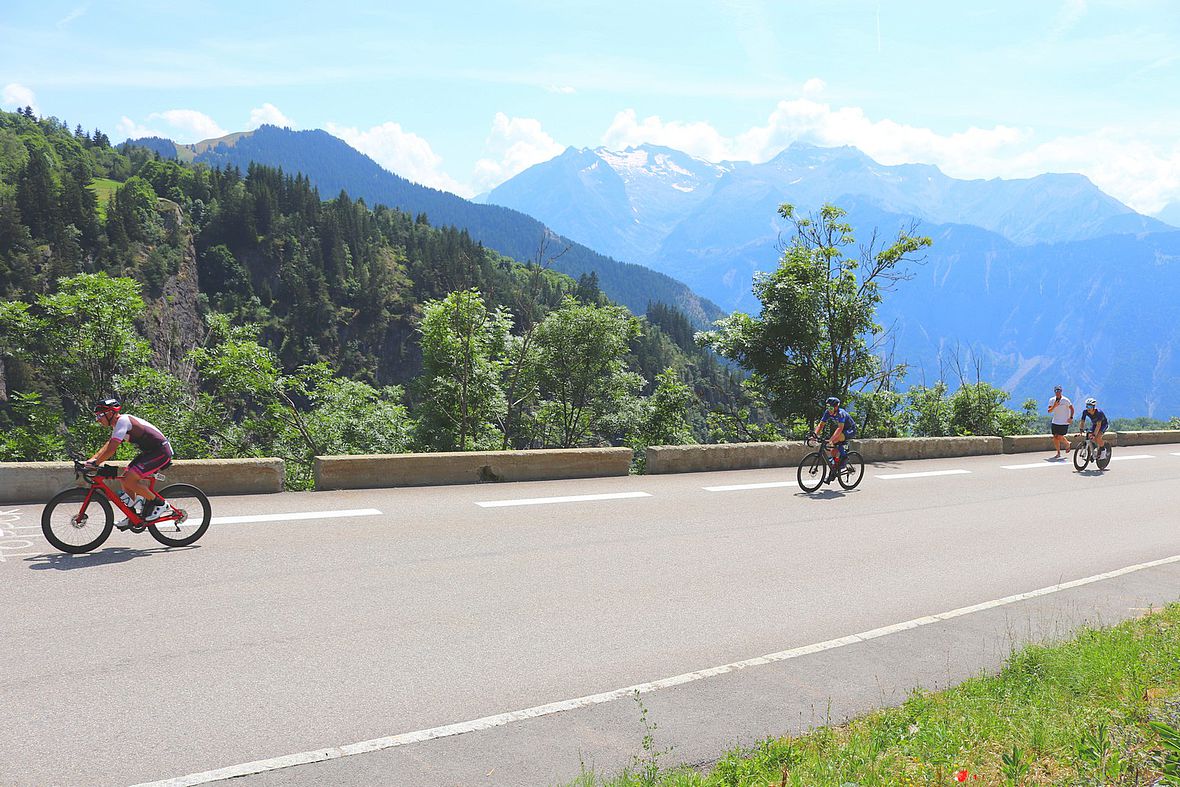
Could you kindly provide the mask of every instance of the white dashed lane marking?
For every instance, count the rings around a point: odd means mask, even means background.
[[[781,481],[779,482],[772,482],[729,485],[704,487],[704,491],[717,492],[734,491],[783,487],[794,486],[796,482],[790,481]]]
[[[624,493],[615,493],[537,498],[475,502],[478,506],[487,508],[499,507],[534,505],[557,503],[582,502],[651,497],[650,493],[642,492],[626,492]]]
[[[1115,455],[1111,457],[1111,461],[1125,461],[1134,460],[1153,459],[1157,457],[1151,455],[1127,455],[1125,456]]]
[[[356,510],[330,510],[314,512],[300,512],[224,517],[211,517],[210,524],[231,524],[255,522],[286,521],[330,518],[353,517],[380,515],[382,512],[376,509],[360,509]]]
[[[953,475],[970,474],[971,471],[960,469],[951,469],[945,470],[905,473],[876,475],[875,477],[881,479],[901,479]]]
[[[1062,459],[1063,460],[1044,461],[1030,464],[1008,465],[1001,465],[1002,469],[1016,470],[1040,468],[1061,467],[1072,467],[1070,463]]]

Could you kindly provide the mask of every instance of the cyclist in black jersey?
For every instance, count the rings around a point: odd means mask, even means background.
[[[1085,407],[1079,419],[1080,434],[1084,435],[1086,428],[1086,420],[1089,418],[1095,441],[1099,448],[1099,458],[1105,458],[1108,449],[1104,445],[1103,433],[1109,429],[1109,422],[1105,413],[1097,408],[1096,398],[1091,397],[1086,400]]]

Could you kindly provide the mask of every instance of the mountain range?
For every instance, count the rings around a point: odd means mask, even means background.
[[[1059,381],[1076,400],[1095,394],[1113,417],[1180,415],[1180,329],[1169,319],[1180,294],[1180,231],[1124,206],[1079,175],[1044,175],[1023,180],[957,180],[928,165],[883,166],[854,148],[824,148],[795,144],[767,163],[707,162],[669,148],[643,146],[616,152],[573,148],[514,177],[483,197],[488,204],[478,204],[401,179],[324,131],[292,131],[265,126],[256,131],[185,146],[162,140],[139,140],[167,155],[244,168],[252,161],[306,174],[325,196],[339,191],[427,216],[434,225],[456,225],[503,254],[526,260],[536,256],[538,240],[548,233],[574,241],[553,267],[576,276],[594,269],[607,295],[641,313],[648,300],[661,300],[685,310],[699,326],[733,309],[758,312],[750,287],[753,274],[775,266],[787,227],[775,211],[785,201],[807,211],[831,201],[845,208],[862,242],[876,229],[883,238],[914,222],[935,241],[923,265],[885,297],[878,318],[894,328],[895,357],[912,365],[908,384],[979,377],[1012,392],[1015,404],[1027,397],[1042,398]]]
[[[741,162],[710,163],[665,147],[643,146],[617,151],[569,148],[560,156],[526,170],[485,195],[486,201],[526,211],[560,232],[619,259],[638,262],[675,277],[725,308],[758,312],[750,286],[753,275],[776,265],[788,226],[775,213],[785,201],[806,212],[830,201],[843,207],[862,242],[876,229],[883,239],[918,221],[918,232],[935,240],[924,264],[913,268],[914,277],[888,295],[878,316],[895,330],[896,358],[912,363],[910,383],[978,375],[1014,393],[1014,399],[1039,398],[1060,381],[1077,397],[1092,395],[1111,402],[1113,412],[1161,417],[1180,413],[1180,339],[1169,318],[1180,295],[1180,231],[1157,219],[1138,214],[1076,174],[1049,174],[1021,180],[958,180],[928,165],[883,166],[853,147],[823,148],[796,143],[765,164]]]
[[[334,197],[342,191],[371,205],[381,204],[415,214],[425,214],[434,227],[454,226],[466,230],[472,238],[504,255],[523,262],[556,256],[550,267],[575,278],[593,271],[604,294],[638,314],[643,314],[649,302],[660,302],[677,307],[699,328],[724,315],[717,305],[699,297],[682,283],[646,267],[614,260],[556,233],[537,220],[511,208],[473,203],[456,195],[419,185],[388,171],[341,140],[321,130],[296,131],[263,124],[259,129],[186,145],[157,137],[129,140],[133,144],[151,149],[163,156],[217,167],[234,166],[245,172],[251,162],[305,175],[324,197]]]

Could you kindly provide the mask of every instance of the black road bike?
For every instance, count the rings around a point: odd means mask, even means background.
[[[819,450],[808,454],[800,461],[797,473],[798,484],[803,491],[809,493],[817,491],[827,478],[834,474],[837,482],[846,490],[851,490],[858,486],[864,475],[864,459],[857,451],[848,451],[838,469],[833,466],[835,462],[830,454],[830,443],[826,440],[816,438],[812,436],[807,439],[807,445],[817,445]]]
[[[1108,444],[1104,445],[1105,451],[1104,456],[1095,439],[1093,431],[1086,431],[1082,442],[1077,445],[1073,452],[1073,465],[1077,471],[1084,471],[1092,460],[1100,470],[1105,470],[1111,461],[1112,447]]]

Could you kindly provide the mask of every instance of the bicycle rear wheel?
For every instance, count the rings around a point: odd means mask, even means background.
[[[42,513],[42,529],[46,539],[55,548],[66,553],[79,554],[91,551],[101,545],[109,536],[113,529],[113,514],[111,504],[99,490],[92,493],[86,488],[71,488],[58,493],[46,505]],[[91,497],[84,510],[83,505],[89,493]]]
[[[818,490],[824,480],[827,469],[827,464],[820,452],[813,452],[806,455],[801,461],[798,467],[797,480],[800,487],[804,492],[810,493]]]
[[[208,529],[211,519],[211,507],[207,497],[199,488],[188,484],[173,484],[159,490],[158,494],[166,500],[175,512],[175,519],[169,519],[148,525],[148,530],[157,541],[168,546],[187,546],[197,541]]]
[[[850,490],[858,486],[864,475],[864,464],[862,456],[857,451],[849,451],[838,472],[837,480],[844,489]]]
[[[1084,441],[1077,446],[1074,451],[1073,458],[1073,465],[1078,472],[1083,471],[1088,465],[1090,461],[1088,442]]]

